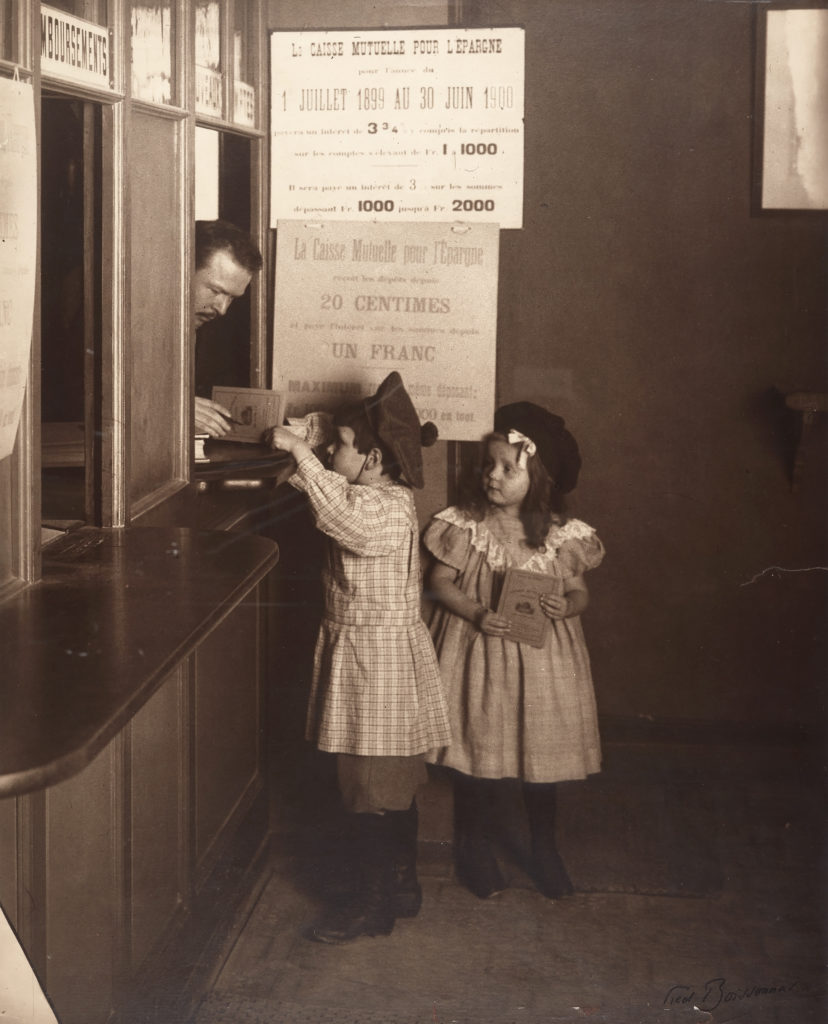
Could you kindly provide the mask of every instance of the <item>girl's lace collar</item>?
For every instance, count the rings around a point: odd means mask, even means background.
[[[493,569],[500,570],[512,565],[522,569],[541,572],[547,571],[550,563],[556,558],[559,550],[567,541],[588,539],[593,533],[592,527],[580,520],[570,519],[562,526],[553,525],[547,536],[544,550],[526,548],[527,556],[525,561],[516,562],[513,554],[489,529],[485,520],[478,522],[467,513],[456,507],[450,507],[437,514],[438,518],[471,533],[471,543],[474,549],[483,554],[487,562]]]

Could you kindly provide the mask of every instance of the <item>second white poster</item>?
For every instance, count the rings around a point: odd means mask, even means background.
[[[494,404],[499,227],[495,223],[474,225],[279,221],[277,235],[273,388],[285,394],[286,416],[295,417],[319,410],[333,410],[343,402],[368,396],[393,369],[400,373],[422,420],[436,422],[443,440],[476,440],[491,428]]]

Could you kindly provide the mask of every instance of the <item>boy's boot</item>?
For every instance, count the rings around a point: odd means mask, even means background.
[[[395,916],[391,901],[393,873],[393,824],[388,815],[360,814],[354,816],[359,839],[357,846],[360,858],[359,881],[356,890],[327,912],[312,928],[310,936],[313,940],[333,944],[346,943],[362,936],[389,935],[393,929]]]
[[[394,848],[392,888],[392,906],[395,916],[408,918],[415,917],[419,912],[422,901],[422,890],[418,881],[416,869],[418,828],[418,812],[415,800],[406,811],[386,812],[386,816],[392,821]]]
[[[454,794],[455,862],[458,879],[481,899],[486,899],[504,890],[506,886],[492,848],[491,835],[495,791],[493,780],[481,779],[459,774],[455,776]]]
[[[537,887],[542,894],[551,899],[561,898],[572,893],[573,888],[565,867],[557,850],[555,839],[556,801],[556,784],[543,784],[523,783],[523,793],[530,829],[532,866]]]

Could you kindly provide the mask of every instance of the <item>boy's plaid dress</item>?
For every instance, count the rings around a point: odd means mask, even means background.
[[[318,528],[328,537],[327,560],[322,576],[326,607],[315,650],[313,683],[307,718],[307,737],[325,751],[372,756],[409,756],[449,743],[448,717],[434,647],[420,613],[421,584],[417,519],[411,490],[394,482],[375,487],[349,484],[342,475],[326,470],[314,455],[302,459],[291,482],[307,494]]]

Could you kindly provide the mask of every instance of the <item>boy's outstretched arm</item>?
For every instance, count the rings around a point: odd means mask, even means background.
[[[308,454],[313,454],[311,447],[301,438],[286,428],[279,426],[275,426],[268,429],[265,433],[265,441],[274,449],[285,451],[293,456],[297,463]]]

